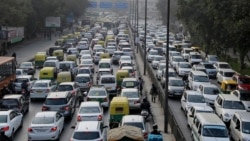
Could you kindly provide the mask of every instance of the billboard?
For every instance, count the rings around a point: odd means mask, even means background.
[[[126,2],[116,2],[115,4],[115,8],[122,9],[127,9],[128,7],[128,3]]]
[[[112,8],[112,2],[100,2],[100,8]]]
[[[95,1],[89,1],[88,6],[90,8],[97,8],[97,2]]]
[[[46,17],[45,22],[45,27],[60,27],[61,25],[61,21],[60,17]]]

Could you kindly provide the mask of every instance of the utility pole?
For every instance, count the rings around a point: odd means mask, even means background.
[[[147,68],[146,63],[146,53],[147,55],[146,48],[146,43],[147,29],[147,0],[145,0],[145,27],[144,31],[145,29],[144,40],[144,75],[146,75],[146,66]]]

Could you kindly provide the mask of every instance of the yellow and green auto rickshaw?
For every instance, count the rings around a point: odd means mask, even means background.
[[[54,81],[55,80],[57,76],[57,72],[55,67],[45,67],[40,70],[39,79],[43,79],[50,80]]]
[[[98,43],[96,44],[99,44],[103,46],[104,48],[104,44],[105,42],[100,40],[96,42]]]
[[[100,61],[102,59],[106,59],[110,58],[110,54],[108,53],[101,53],[100,56]]]
[[[117,90],[121,90],[121,85],[124,78],[128,78],[129,76],[129,71],[127,70],[118,70],[116,74],[117,89]]]
[[[64,59],[64,53],[62,49],[58,50],[54,50],[52,54],[54,56],[56,56],[59,61],[63,61]]]
[[[62,71],[64,72],[59,72],[57,75],[57,83],[59,84],[63,82],[72,82],[73,81],[73,77],[71,73],[72,72],[66,71]]]
[[[221,91],[224,93],[228,93],[228,94],[232,91],[237,89],[237,85],[238,85],[236,81],[232,80],[223,80],[221,83]]]
[[[200,49],[201,51],[200,47],[194,46],[192,46],[191,49],[195,52],[199,52],[200,54]]]
[[[63,45],[65,41],[63,38],[59,38],[61,39],[57,39],[55,42],[55,45],[58,46],[63,46]]]
[[[125,115],[129,115],[129,102],[127,98],[128,97],[114,97],[111,102],[110,105],[109,109],[110,113],[110,116],[109,125],[111,129],[114,128],[118,127],[120,122],[121,122],[123,116]]]
[[[43,67],[43,65],[46,60],[47,56],[46,52],[37,52],[34,58],[35,63],[35,67],[41,67],[39,68]]]
[[[77,63],[77,58],[75,54],[70,54],[66,56],[66,60],[69,61],[75,61],[73,62]]]

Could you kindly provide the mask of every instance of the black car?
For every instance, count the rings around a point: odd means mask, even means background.
[[[29,112],[29,99],[24,97],[23,95],[17,94],[12,94],[8,95],[5,95],[1,101],[0,102],[0,109],[3,110],[16,110],[16,111],[21,113],[24,114],[28,112]]]
[[[51,56],[53,56],[53,52],[56,50],[60,50],[63,49],[59,47],[61,46],[56,46],[54,47],[50,47],[48,51],[48,54]]]

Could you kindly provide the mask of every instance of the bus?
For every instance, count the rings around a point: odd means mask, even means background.
[[[16,78],[16,62],[14,57],[8,57],[0,56],[0,91],[5,86],[7,87],[11,80],[15,80]],[[0,97],[2,97],[1,91],[0,92]]]

